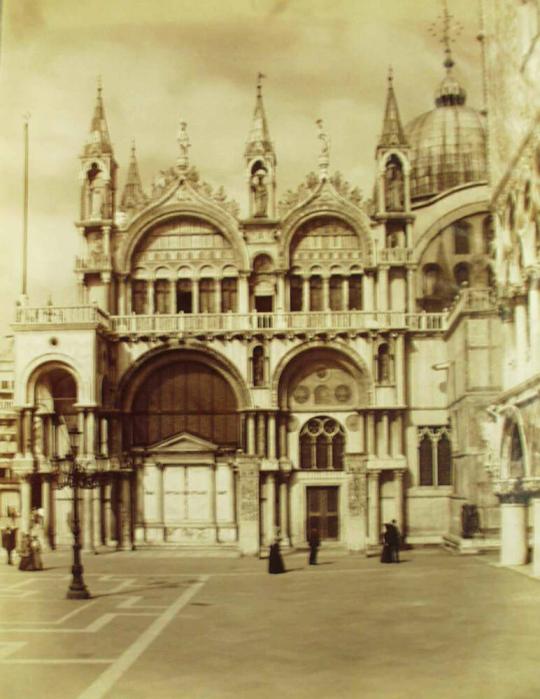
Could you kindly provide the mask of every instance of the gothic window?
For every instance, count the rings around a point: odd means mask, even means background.
[[[303,281],[301,277],[297,275],[293,275],[290,279],[290,311],[294,312],[302,310],[302,306],[303,294],[302,289],[303,285]]]
[[[391,357],[388,344],[384,343],[379,346],[377,354],[377,381],[381,384],[386,384],[390,383],[392,379],[391,370]]]
[[[470,275],[469,272],[469,266],[465,263],[461,263],[456,265],[454,269],[454,275],[455,281],[458,286],[461,286],[466,283],[468,284]]]
[[[362,279],[361,275],[351,275],[349,278],[349,310],[362,310]]]
[[[310,279],[310,311],[319,311],[323,310],[322,285],[322,278],[319,276],[312,276]]]
[[[309,419],[300,434],[300,465],[301,469],[320,470],[342,470],[345,445],[345,438],[343,428],[334,419],[324,416]]]
[[[262,386],[265,382],[265,361],[264,348],[259,345],[253,349],[252,356],[252,380],[253,386]]]
[[[134,280],[132,284],[132,309],[135,314],[145,314],[147,311],[147,282],[144,280]]]
[[[234,278],[225,278],[222,282],[221,307],[221,312],[237,312],[237,280]]]
[[[419,486],[448,486],[452,484],[452,459],[451,442],[449,428],[445,426],[418,427],[419,471]]]
[[[169,282],[164,279],[158,279],[155,283],[155,312],[159,314],[166,314],[170,312],[169,303],[170,299],[169,286]]]
[[[192,313],[192,289],[191,280],[187,279],[178,280],[176,289],[177,295],[177,301],[176,301],[178,313]]]
[[[332,275],[329,281],[330,309],[336,311],[343,310],[343,277],[339,275]]]
[[[442,276],[440,267],[436,264],[426,264],[423,270],[423,294],[426,296],[432,296],[436,295],[438,286]]]
[[[470,239],[471,225],[463,221],[459,221],[453,226],[454,238],[454,250],[455,254],[470,254]]]
[[[199,311],[202,313],[215,313],[215,304],[214,281],[213,279],[201,279],[199,283]]]
[[[485,254],[491,254],[492,250],[492,246],[494,239],[493,218],[490,216],[486,216],[483,221],[482,233],[483,241],[483,250]]]

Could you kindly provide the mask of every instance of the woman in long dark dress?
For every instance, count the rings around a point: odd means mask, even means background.
[[[275,541],[270,547],[269,554],[269,565],[268,572],[271,574],[280,574],[285,572],[285,569],[283,561],[280,551],[279,541]]]
[[[388,524],[385,524],[385,530],[383,534],[383,546],[381,554],[380,563],[392,563],[392,533]]]

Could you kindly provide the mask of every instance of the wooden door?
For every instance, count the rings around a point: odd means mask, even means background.
[[[307,487],[307,509],[306,536],[313,529],[317,529],[321,540],[337,540],[339,536],[338,486],[322,487]]]

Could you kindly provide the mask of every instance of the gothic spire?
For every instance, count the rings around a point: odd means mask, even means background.
[[[397,146],[406,146],[407,144],[399,113],[398,105],[393,86],[393,74],[391,66],[388,75],[388,86],[386,104],[382,133],[378,143],[379,148],[385,148]]]
[[[133,141],[131,149],[131,155],[127,174],[126,183],[123,192],[121,202],[121,210],[126,211],[137,208],[146,202],[146,198],[142,186],[136,154],[135,143]]]
[[[264,108],[262,93],[262,81],[266,76],[258,72],[256,101],[254,113],[248,141],[246,145],[245,155],[247,158],[270,153],[273,153],[273,147],[270,138],[267,120]]]
[[[93,115],[91,122],[89,134],[86,141],[83,154],[88,156],[105,153],[112,154],[112,146],[107,125],[103,103],[101,79],[98,79],[98,83],[96,103]]]

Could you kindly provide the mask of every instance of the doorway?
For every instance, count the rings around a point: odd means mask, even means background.
[[[321,540],[337,540],[339,536],[338,486],[329,486],[318,487],[307,487],[306,491],[307,499],[307,510],[306,535],[313,528],[317,529]]]

